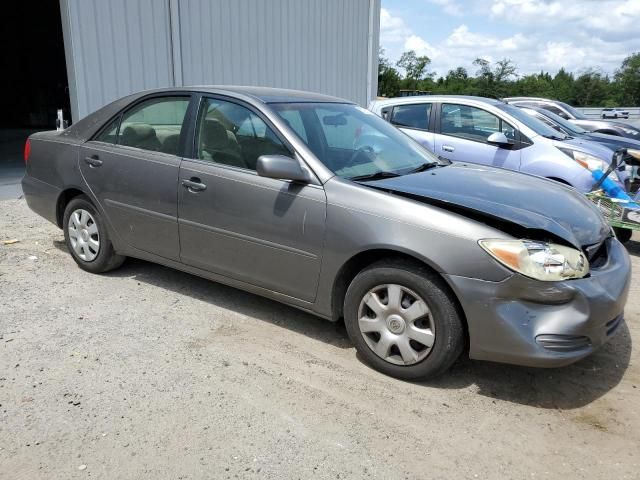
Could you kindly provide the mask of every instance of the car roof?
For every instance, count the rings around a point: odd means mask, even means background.
[[[235,96],[247,96],[266,104],[277,103],[354,103],[351,101],[337,97],[317,93],[291,89],[277,88],[258,86],[207,85],[197,85],[177,88],[171,88],[154,90],[159,93],[165,91],[169,92],[178,90],[193,91],[205,93],[220,94],[231,94]]]
[[[445,102],[455,100],[495,105],[504,103],[502,100],[478,96],[460,95],[419,95],[415,96],[399,97],[377,100],[375,101],[376,105],[381,106],[387,105],[419,103],[424,101],[439,102]]]
[[[537,101],[552,102],[556,102],[556,100],[540,97],[525,97],[519,96],[521,97],[506,97],[502,99],[506,102],[517,101]]]

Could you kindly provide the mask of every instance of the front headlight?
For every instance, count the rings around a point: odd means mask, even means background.
[[[485,239],[478,242],[480,246],[499,262],[508,268],[528,277],[542,281],[557,281],[582,278],[589,273],[589,265],[587,259],[581,251],[561,245],[538,241],[522,240]]]
[[[601,159],[592,155],[582,152],[565,148],[558,147],[561,151],[571,158],[583,167],[587,169],[592,172],[598,169],[604,172],[608,169],[609,165],[608,163]]]

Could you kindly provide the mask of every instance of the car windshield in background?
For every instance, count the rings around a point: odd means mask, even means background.
[[[496,104],[496,107],[515,118],[539,135],[540,135],[546,138],[558,139],[562,140],[567,136],[557,131],[536,118],[528,114],[518,107],[504,103]]]
[[[585,115],[573,107],[563,102],[557,102],[566,110],[576,119],[582,120],[589,119]]]
[[[358,106],[349,104],[315,103],[284,103],[270,105],[288,124],[315,155],[323,163],[338,176],[351,179],[367,179],[388,176],[402,175],[445,163],[380,117]]]
[[[576,124],[571,122],[548,110],[537,108],[534,110],[550,119],[555,123],[561,126],[565,130],[575,134],[583,134],[588,132]]]

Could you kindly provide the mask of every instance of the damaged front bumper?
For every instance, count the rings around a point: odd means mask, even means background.
[[[500,283],[471,278],[449,275],[445,277],[459,298],[467,319],[470,341],[470,358],[537,367],[555,367],[570,364],[590,354],[609,339],[623,322],[623,312],[629,289],[631,270],[629,257],[623,246],[613,237],[607,241],[607,261],[596,268],[592,268],[588,277],[560,282],[540,282],[515,273]]]

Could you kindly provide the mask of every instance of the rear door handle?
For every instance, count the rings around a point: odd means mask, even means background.
[[[442,150],[448,152],[453,152],[455,151],[455,147],[448,145],[442,145]]]
[[[99,158],[97,155],[95,155],[91,156],[85,157],[84,161],[91,167],[98,167],[102,166],[103,162]]]
[[[193,193],[206,190],[207,187],[206,184],[202,183],[200,179],[196,177],[192,177],[191,179],[187,180],[186,179],[182,180],[182,185],[189,191]]]

